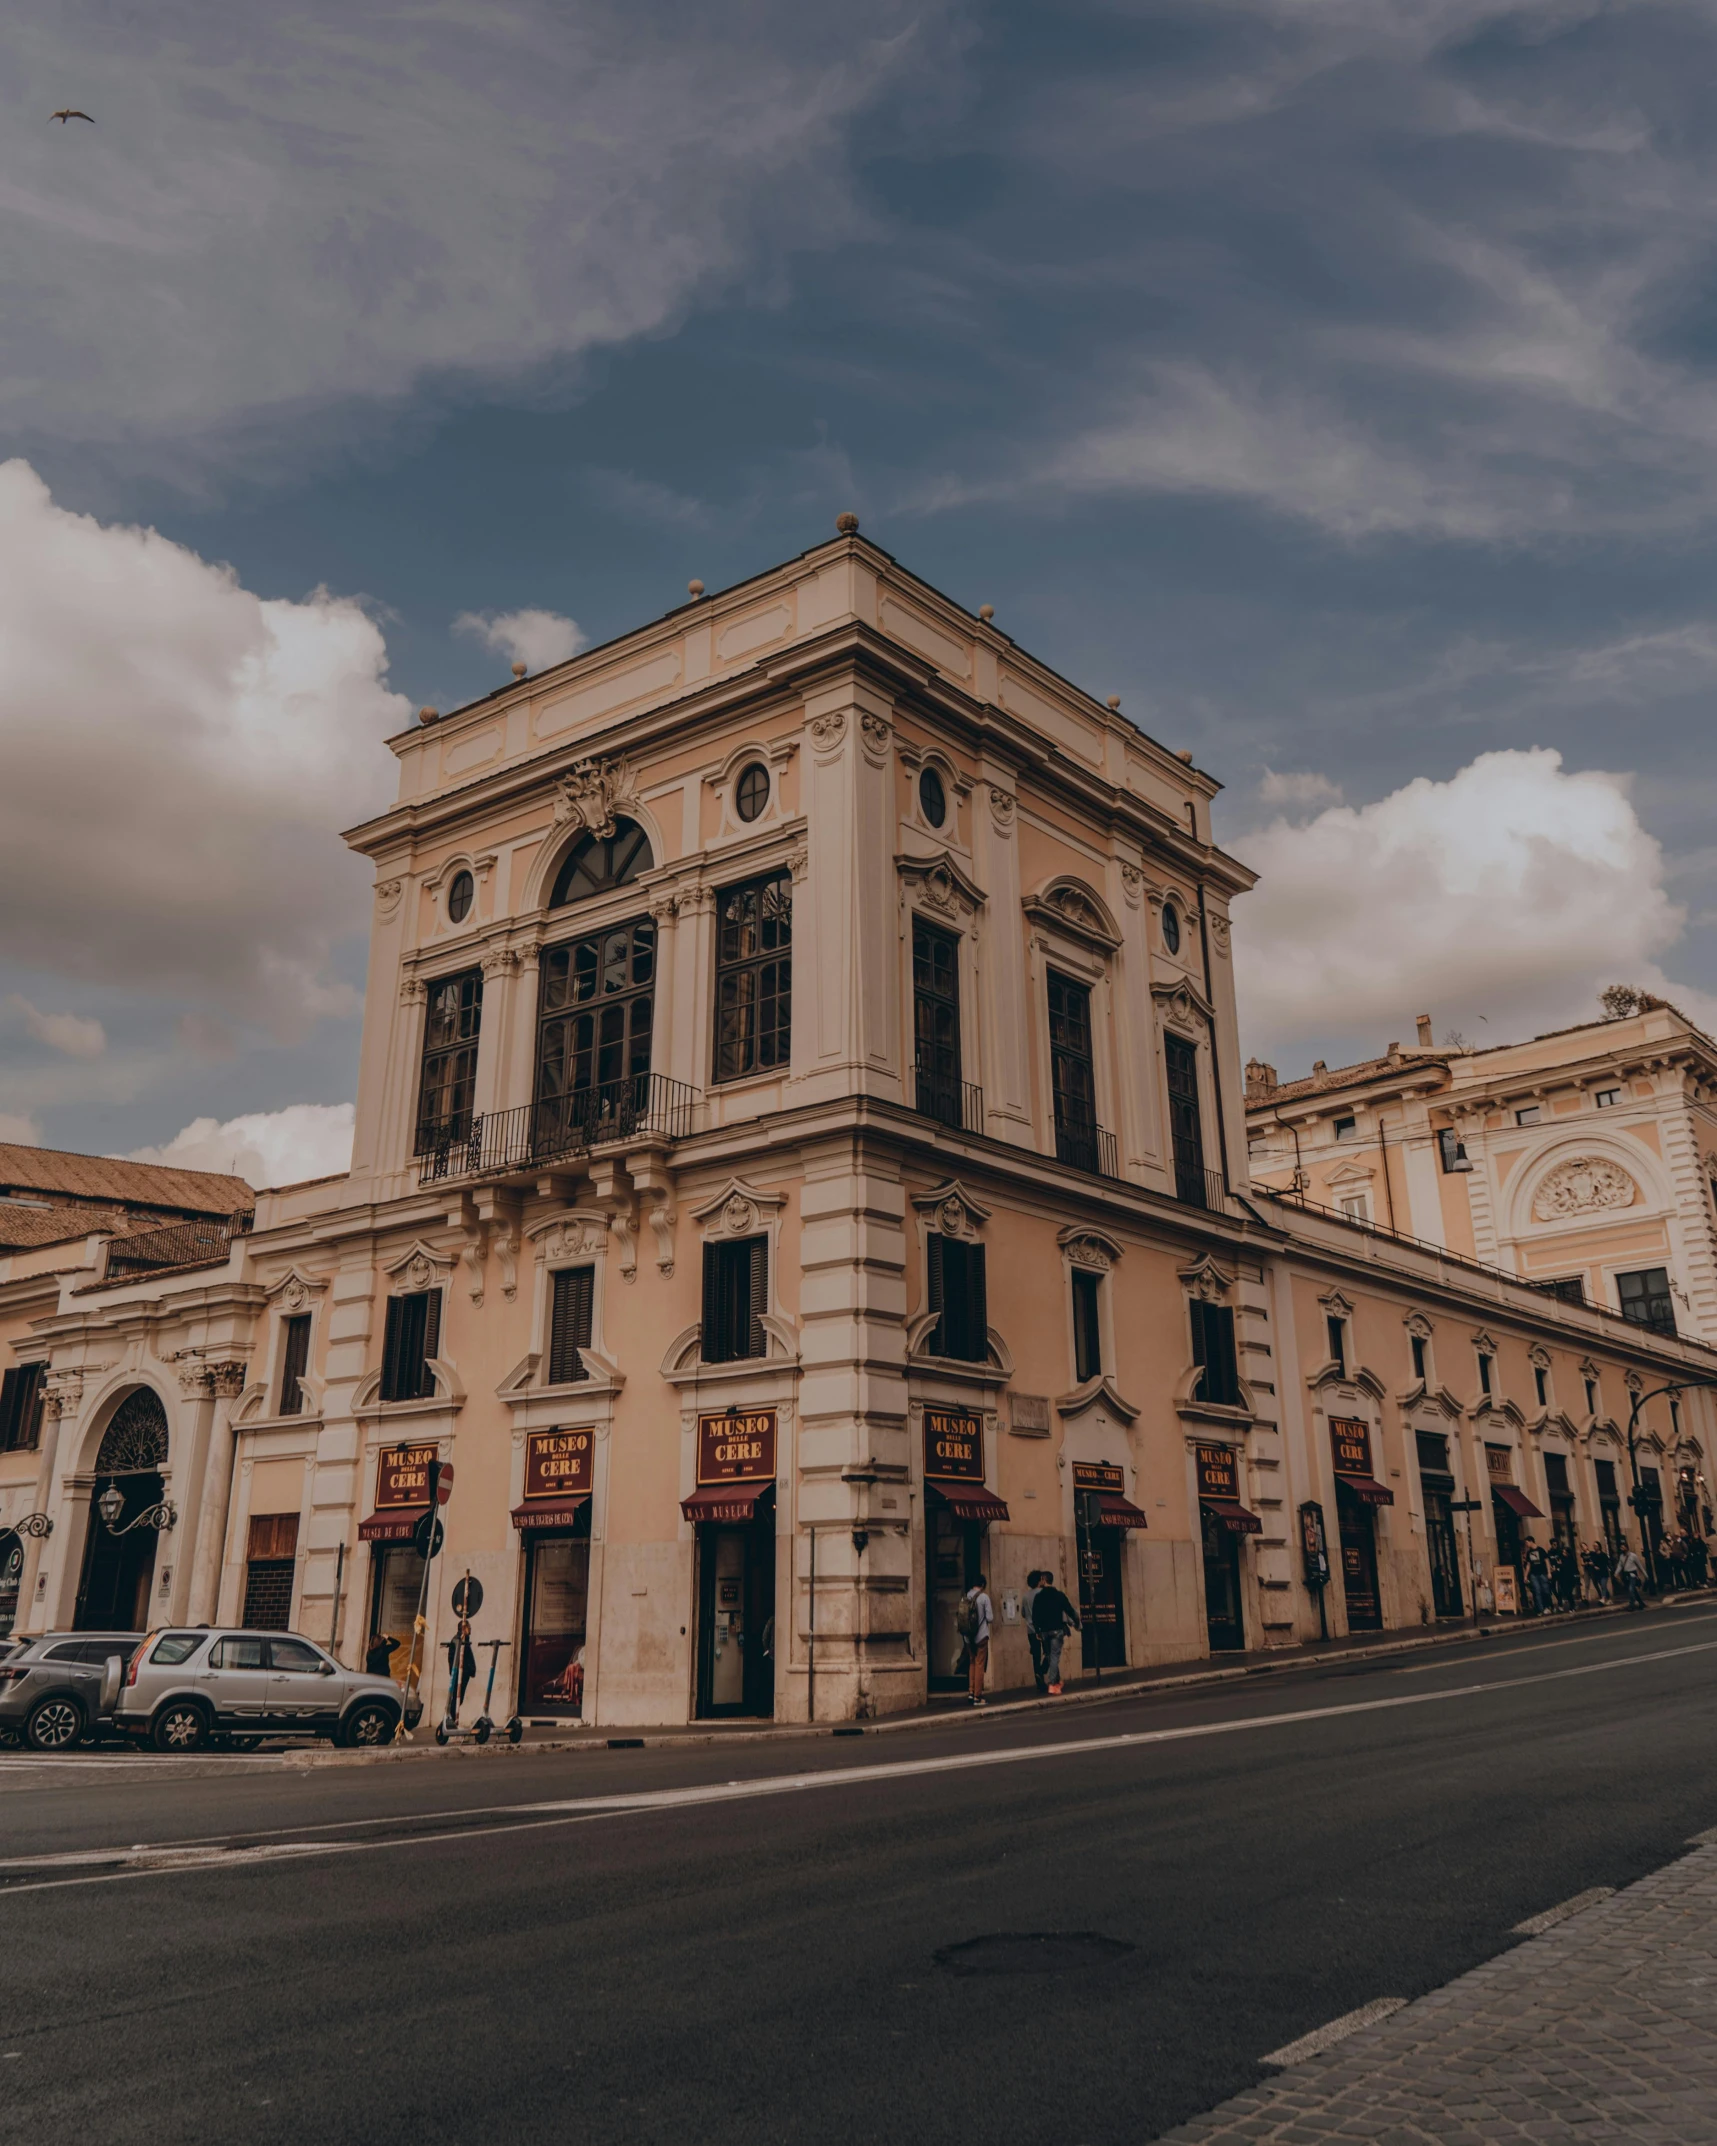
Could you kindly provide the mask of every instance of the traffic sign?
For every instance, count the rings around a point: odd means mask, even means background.
[[[456,1615],[467,1618],[475,1616],[481,1608],[483,1597],[482,1583],[474,1576],[468,1574],[454,1585],[452,1593],[452,1606]]]
[[[432,1559],[439,1554],[443,1546],[445,1530],[438,1516],[427,1512],[417,1521],[413,1534],[414,1543],[419,1553],[427,1559]]]
[[[442,1465],[436,1487],[436,1501],[438,1505],[445,1505],[451,1497],[453,1484],[453,1469],[450,1463]]]

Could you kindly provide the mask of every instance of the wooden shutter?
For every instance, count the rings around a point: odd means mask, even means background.
[[[724,1319],[723,1262],[724,1245],[705,1245],[703,1256],[703,1297],[701,1355],[705,1362],[721,1362],[729,1359]]]
[[[295,1415],[301,1412],[303,1405],[302,1380],[308,1361],[311,1319],[309,1313],[290,1316],[284,1323],[279,1411],[282,1416]]]
[[[943,1356],[948,1355],[944,1259],[947,1240],[939,1233],[931,1233],[926,1240],[926,1273],[927,1309],[936,1316],[936,1322],[927,1337],[927,1348],[932,1355]]]
[[[0,1453],[14,1450],[18,1442],[21,1372],[18,1368],[7,1368],[0,1380]]]
[[[764,1357],[767,1352],[767,1341],[762,1321],[768,1300],[768,1239],[759,1235],[743,1247],[735,1247],[748,1253],[747,1272],[748,1293],[745,1354],[752,1357]]]
[[[247,1553],[249,1560],[283,1560],[295,1557],[300,1516],[296,1513],[253,1515],[250,1520]]]
[[[987,1320],[987,1280],[985,1247],[981,1244],[969,1244],[966,1248],[966,1274],[967,1360],[981,1363],[988,1360]]]
[[[592,1339],[594,1268],[586,1267],[558,1270],[554,1275],[548,1377],[551,1384],[574,1382],[589,1376],[580,1352]]]
[[[402,1336],[406,1315],[406,1298],[395,1296],[387,1300],[380,1398],[385,1402],[401,1398],[401,1356]]]
[[[422,1341],[417,1380],[417,1395],[421,1397],[432,1391],[432,1380],[427,1372],[426,1359],[439,1355],[441,1320],[442,1292],[438,1289],[423,1293],[424,1310],[422,1328]]]

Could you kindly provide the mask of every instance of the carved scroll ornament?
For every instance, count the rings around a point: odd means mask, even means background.
[[[1562,1220],[1602,1210],[1626,1208],[1636,1203],[1639,1188],[1622,1166],[1602,1157],[1577,1157],[1564,1162],[1548,1173],[1533,1195],[1532,1219],[1541,1222]]]

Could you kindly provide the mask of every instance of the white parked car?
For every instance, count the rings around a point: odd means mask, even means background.
[[[265,1735],[295,1734],[324,1738],[351,1748],[372,1748],[391,1742],[402,1713],[399,1689],[391,1679],[344,1667],[315,1643],[297,1634],[222,1628],[176,1628],[151,1632],[134,1656],[113,1717],[114,1729],[166,1752],[193,1752],[217,1743],[250,1748]]]

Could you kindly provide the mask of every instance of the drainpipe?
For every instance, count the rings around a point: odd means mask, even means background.
[[[1222,1179],[1225,1193],[1232,1194],[1231,1180],[1219,1056],[1216,1046],[1215,1006],[1212,979],[1204,883],[1200,878],[1197,884],[1202,962],[1207,1002],[1212,1006],[1212,1061]]]

